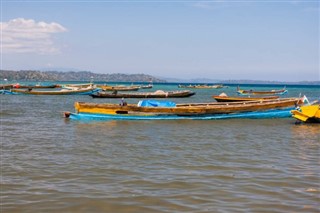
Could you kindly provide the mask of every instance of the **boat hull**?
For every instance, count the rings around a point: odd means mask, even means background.
[[[225,114],[217,114],[195,115],[177,115],[169,114],[147,115],[141,115],[111,114],[87,113],[72,113],[66,112],[64,116],[73,120],[209,120],[232,119],[259,119],[282,118],[287,118],[291,117],[290,111],[295,108],[291,107],[292,108],[279,109],[256,112],[233,113]]]
[[[19,95],[89,95],[93,93],[98,91],[98,89],[88,89],[70,90],[51,90],[53,91],[45,90],[47,91],[41,90],[30,90],[32,91],[26,90],[17,89],[13,89],[11,90],[5,91],[4,94]]]
[[[125,93],[118,93],[116,94],[112,93],[100,92],[89,95],[92,96],[94,98],[180,98],[193,96],[196,93],[188,90],[186,91],[179,91],[159,92],[149,92]]]
[[[117,118],[117,116],[121,118],[135,119],[139,118],[144,119],[177,119],[175,118],[184,119],[188,118],[195,119],[213,119],[220,115],[224,118],[228,117],[224,115],[234,116],[234,114],[249,113],[259,113],[263,116],[265,112],[269,110],[278,110],[282,111],[284,109],[291,108],[289,111],[302,102],[301,99],[290,98],[288,99],[267,100],[244,102],[235,102],[221,103],[217,102],[209,103],[194,103],[176,104],[173,102],[150,101],[146,100],[142,101],[137,104],[129,104],[124,106],[120,106],[116,104],[98,103],[75,102],[75,109],[78,114],[89,116],[90,114],[94,117],[100,117]],[[290,115],[286,112],[286,116],[291,116]],[[269,113],[268,117],[273,117]]]
[[[233,102],[250,101],[263,100],[272,99],[276,99],[280,97],[278,96],[274,96],[258,97],[237,97],[221,96],[211,96],[218,102]]]
[[[238,87],[237,90],[238,95],[248,96],[253,95],[261,95],[259,96],[266,95],[283,95],[289,92],[284,88],[280,90],[261,91],[249,90],[243,90]]]
[[[292,115],[292,117],[298,120],[299,121],[307,123],[320,123],[320,105],[310,105],[306,106],[303,106],[298,109],[294,110],[291,111]]]
[[[178,85],[179,88],[186,88],[201,89],[219,89],[225,87],[222,85]]]
[[[140,86],[115,86],[101,85],[97,85],[98,88],[100,88],[104,91],[136,91],[140,89]]]

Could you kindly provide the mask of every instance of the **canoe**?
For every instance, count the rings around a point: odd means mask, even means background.
[[[12,94],[17,95],[15,94],[33,95],[88,95],[98,91],[97,89],[91,88],[86,88],[84,89],[78,89],[72,90],[68,89],[54,90],[41,90],[25,89],[27,90],[19,89],[11,89],[11,90],[6,92],[5,94]]]
[[[3,90],[9,89],[13,88],[13,85],[15,84],[0,84],[0,88]]]
[[[19,89],[27,89],[25,88],[29,89],[27,88],[36,89],[42,89],[55,88],[59,86],[55,84],[51,85],[26,85],[14,84],[12,88]]]
[[[141,84],[140,89],[149,89],[153,88],[153,85],[151,84],[147,85],[142,85]]]
[[[284,99],[266,100],[242,102],[229,102],[221,103],[217,102],[205,103],[189,103],[177,104],[173,102],[145,100],[141,101],[137,104],[128,104],[124,106],[121,106],[117,104],[107,103],[99,103],[75,102],[75,109],[76,113],[64,112],[65,117],[78,118],[84,117],[92,119],[96,118],[111,119],[214,119],[220,116],[221,118],[244,117],[249,116],[248,114],[255,114],[256,118],[261,117],[265,118],[270,117],[277,117],[281,116],[287,117],[291,116],[290,111],[296,106],[302,104],[302,98],[286,98]],[[241,113],[248,113],[245,115]]]
[[[97,85],[98,88],[100,88],[105,91],[136,91],[140,89],[140,86],[117,86],[101,85]]]
[[[236,96],[238,97],[224,96],[219,95],[217,96],[212,96],[212,98],[213,98],[218,102],[233,102],[250,101],[265,100],[270,99],[276,99],[280,97],[278,96],[272,96],[256,97],[240,97]]]
[[[14,88],[18,89],[18,88],[22,89],[23,88],[30,88],[34,89],[34,88],[38,89],[49,88],[56,88],[57,86],[56,84],[52,85],[28,85],[12,84],[2,84],[1,83],[0,88],[6,90]]]
[[[290,111],[295,108],[291,108],[275,109],[262,111],[246,112],[238,113],[218,114],[214,114],[202,116],[192,116],[174,115],[170,116],[164,115],[145,116],[141,115],[123,115],[119,114],[115,115],[110,114],[90,113],[78,113],[64,112],[64,117],[68,119],[77,120],[209,120],[232,119],[259,119],[282,118],[287,118],[291,116]]]
[[[315,104],[313,105],[308,105],[302,106],[295,110],[293,110],[291,111],[292,117],[298,120],[299,121],[309,123],[320,123],[320,106],[319,104]]]
[[[240,95],[282,95],[287,93],[288,92],[285,87],[283,89],[279,90],[260,91],[252,90],[242,90],[238,87],[237,89],[237,93]]]
[[[82,84],[66,84],[58,85],[58,87],[68,89],[78,89],[91,88],[95,88],[96,86],[92,83],[86,83]]]
[[[162,90],[158,90],[154,92],[137,92],[121,93],[115,92],[111,93],[100,91],[96,93],[89,95],[92,96],[94,98],[176,98],[189,97],[195,94],[195,92],[188,90],[168,91],[166,92]]]
[[[179,83],[178,87],[181,88],[187,88],[202,89],[216,89],[223,88],[223,85],[180,85]]]

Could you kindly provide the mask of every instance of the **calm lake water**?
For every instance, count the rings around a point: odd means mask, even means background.
[[[108,102],[108,99],[93,99],[89,96],[43,96],[1,95],[1,187],[0,212],[192,212],[320,212],[320,124],[296,125],[293,118],[277,119],[254,119],[153,121],[78,121],[63,119],[62,111],[74,111],[73,105],[75,101]],[[220,89],[195,90],[197,94],[189,98],[177,99],[169,99],[178,102],[205,102],[214,101],[211,96],[224,92],[235,96],[236,86]],[[289,92],[285,97],[307,95],[310,101],[320,99],[320,87],[286,86]],[[155,85],[151,91],[159,89],[178,90],[177,85]],[[283,86],[260,86],[256,89],[279,89]],[[126,99],[130,103],[137,103],[139,99]]]

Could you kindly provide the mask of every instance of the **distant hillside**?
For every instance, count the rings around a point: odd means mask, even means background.
[[[170,83],[190,83],[195,84],[195,83],[199,84],[203,83],[218,84],[264,84],[283,85],[320,85],[320,81],[305,81],[293,82],[277,81],[273,81],[253,80],[244,80],[246,79],[240,80],[222,80],[205,78],[189,79],[168,78],[163,77],[157,77],[163,79]]]
[[[221,80],[220,83],[229,84],[271,84],[288,85],[320,85],[320,81],[308,81],[290,82],[278,81],[274,81],[250,80]]]
[[[99,74],[86,71],[81,71],[77,72],[73,71],[66,72],[52,71],[42,71],[26,70],[18,71],[4,70],[0,70],[0,74],[1,80],[6,79],[9,81],[15,80],[20,81],[90,81],[92,77],[94,81],[122,82],[148,82],[151,80],[154,82],[164,83],[165,81],[149,75],[141,74],[122,74],[118,73],[114,74]]]
[[[179,82],[180,83],[218,83],[221,81],[219,80],[210,79],[204,78],[188,79],[169,78],[161,77],[158,77],[162,79],[163,79],[168,82],[175,83]]]

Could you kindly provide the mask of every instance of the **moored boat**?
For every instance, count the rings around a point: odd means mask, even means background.
[[[202,89],[216,89],[223,88],[224,86],[220,84],[218,85],[208,85],[204,84],[202,85],[183,85],[179,84],[178,87],[181,88],[187,88]]]
[[[43,85],[39,84],[33,85],[22,85],[18,83],[19,84],[14,84],[12,88],[19,89],[31,88],[34,89],[44,89],[55,88],[59,86],[55,84],[47,85]]]
[[[53,88],[55,88],[59,86],[55,84],[45,85],[38,84],[26,85],[22,85],[18,83],[14,83],[16,84],[2,84],[1,83],[0,88],[4,90],[8,90],[13,88],[18,89],[29,88],[36,89]]]
[[[66,89],[70,89],[74,90],[78,89],[82,89],[97,88],[95,87],[97,86],[92,83],[84,83],[82,84],[66,84],[58,85],[58,87]]]
[[[286,98],[284,99],[266,100],[242,102],[231,102],[221,103],[217,102],[205,103],[190,103],[178,104],[166,101],[165,102],[146,100],[141,101],[137,104],[128,104],[124,106],[121,106],[117,104],[105,103],[98,103],[76,102],[75,107],[76,113],[65,112],[65,117],[78,118],[84,117],[88,118],[123,119],[215,119],[215,117],[227,118],[236,117],[244,117],[255,114],[256,118],[261,117],[291,117],[290,111],[296,106],[303,103],[301,98]]]
[[[287,93],[288,92],[285,87],[283,89],[279,90],[260,91],[249,89],[251,90],[243,90],[239,88],[239,85],[237,88],[237,93],[240,95],[282,95]]]
[[[0,88],[1,90],[5,90],[13,88],[13,85],[15,84],[0,84]]]
[[[153,85],[151,84],[147,84],[149,85],[142,85],[141,84],[140,89],[149,89],[153,88]]]
[[[136,91],[140,89],[140,86],[127,86],[121,85],[117,86],[103,85],[97,85],[98,88],[100,88],[105,91]]]
[[[19,95],[17,94],[26,95],[88,95],[99,90],[92,88],[88,88],[72,89],[74,90],[69,89],[53,90],[35,90],[30,88],[25,90],[23,89],[13,89],[3,92],[6,94]]]
[[[211,96],[218,102],[233,102],[250,101],[264,100],[271,99],[276,99],[280,97],[278,96],[271,96],[255,97],[249,97],[235,96],[237,97],[228,96],[224,93],[217,96]]]
[[[94,98],[178,98],[189,97],[195,94],[195,92],[189,90],[185,90],[169,91],[158,90],[154,92],[132,92],[124,93],[114,92],[110,93],[103,91],[99,91],[90,95],[91,96]]]
[[[308,105],[302,106],[297,109],[291,111],[292,117],[298,120],[299,121],[307,123],[320,123],[320,104],[314,104],[312,105]]]

